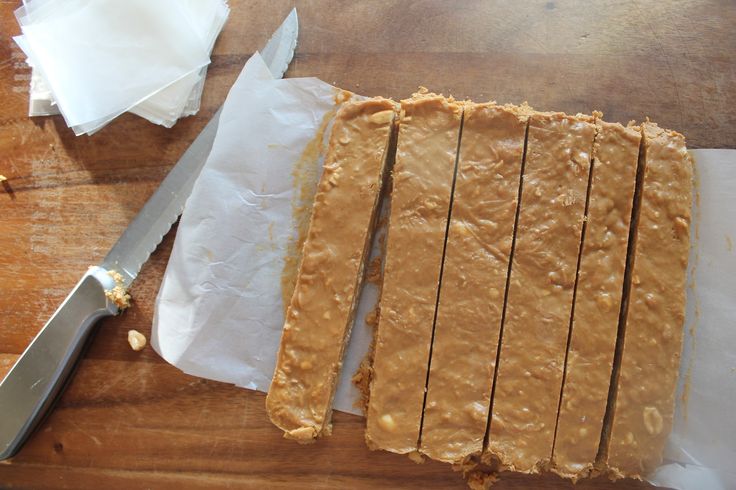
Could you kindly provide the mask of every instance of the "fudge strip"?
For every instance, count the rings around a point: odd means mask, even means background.
[[[394,170],[383,283],[380,304],[380,319],[377,327],[372,377],[367,415],[366,442],[371,449],[382,449],[398,453],[411,453],[417,450],[424,399],[431,340],[456,159],[463,105],[439,95],[420,93],[403,102]]]
[[[681,351],[685,310],[685,289],[691,215],[693,169],[683,135],[662,129],[654,123],[643,123],[644,153],[645,163],[638,224],[620,370],[613,408],[612,424],[604,461],[614,476],[642,478],[659,466],[667,437],[672,427],[675,395]]]
[[[626,127],[597,119],[597,131],[593,152],[593,162],[587,221],[579,269],[573,319],[553,456],[553,470],[562,476],[574,479],[586,476],[592,470],[598,450],[608,396],[619,321],[631,217],[641,136],[639,127]]]
[[[515,247],[510,275],[504,324],[502,328],[500,353],[488,440],[487,455],[496,460],[502,469],[536,474],[551,458],[569,327],[575,278],[580,245],[595,128],[592,116],[570,116],[559,113],[533,114],[529,120],[528,139]]]
[[[465,106],[462,135],[432,351],[428,389],[421,438],[421,452],[434,459],[449,462],[458,462],[468,455],[482,452],[487,423],[493,377],[517,203],[520,176],[529,108],[470,103]]]
[[[345,347],[349,337],[375,219],[376,212],[385,172],[390,136],[398,105],[388,99],[376,98],[344,104],[335,117],[323,170],[313,208],[308,234],[304,244],[294,292],[288,307],[274,375],[266,401],[268,414],[272,422],[285,432],[285,436],[306,443],[331,431],[331,407]]]

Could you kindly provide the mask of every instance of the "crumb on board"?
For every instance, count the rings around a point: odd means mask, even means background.
[[[366,314],[364,320],[367,326],[375,328],[378,324],[380,313],[378,304],[376,307]]]
[[[360,395],[358,399],[354,402],[354,407],[360,409],[366,414],[369,400],[370,386],[372,375],[373,353],[375,345],[375,331],[369,348],[355,373],[350,380],[357,389]],[[377,326],[380,314],[380,306],[376,305],[365,317],[365,321],[368,326],[375,328]]]
[[[493,461],[485,461],[481,455],[474,454],[466,457],[464,460],[452,466],[453,471],[460,472],[471,490],[489,490],[498,480],[498,473],[497,462]]]
[[[145,347],[147,343],[147,339],[144,335],[136,330],[128,330],[128,342],[131,348],[135,351],[140,351]]]
[[[131,297],[128,293],[124,285],[123,276],[116,271],[112,270],[107,272],[113,279],[116,285],[111,289],[104,290],[106,297],[116,305],[121,311],[131,306]]]
[[[468,475],[466,480],[468,487],[472,490],[488,490],[492,485],[496,483],[498,479],[497,475],[492,473],[488,473],[476,472]]]
[[[284,432],[283,437],[287,439],[293,440],[302,445],[310,444],[314,443],[319,435],[318,431],[313,427],[301,427],[296,429]]]
[[[351,380],[353,384],[357,389],[360,395],[354,404],[355,408],[360,408],[365,414],[367,411],[369,396],[369,388],[371,377],[371,370],[372,360],[370,354],[367,354],[354,374]]]
[[[420,452],[416,451],[412,451],[407,454],[408,458],[417,464],[422,464],[426,461],[424,457]]]
[[[382,278],[382,257],[379,255],[371,260],[368,266],[366,274],[366,281],[376,285],[380,285]]]
[[[0,174],[0,183],[4,182],[8,180],[4,175]]]

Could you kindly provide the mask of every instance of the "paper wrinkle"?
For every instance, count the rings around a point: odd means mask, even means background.
[[[223,0],[158,0],[152,3],[141,0],[94,0],[32,0],[15,12],[24,34],[15,38],[33,68],[32,79],[44,81],[31,84],[29,115],[46,115],[60,112],[76,134],[93,133],[124,112],[129,111],[169,128],[181,117],[198,112],[210,51],[229,13],[229,8]]]
[[[288,240],[295,235],[292,223],[293,169],[308,142],[314,138],[325,114],[334,109],[336,89],[316,79],[273,80],[259,55],[251,58],[227,97],[213,149],[185,209],[156,304],[151,344],[165,359],[187,373],[266,392],[271,379],[283,321],[280,281]],[[683,490],[736,488],[736,477],[730,467],[736,458],[736,425],[731,414],[736,404],[736,264],[736,222],[729,211],[736,209],[736,150],[694,150],[699,208],[693,212],[691,267],[687,299],[687,322],[674,429],[670,437],[665,462],[648,480],[654,484]],[[360,415],[354,404],[360,395],[350,381],[369,348],[373,333],[363,319],[376,306],[378,287],[367,282],[358,304],[355,324],[345,358],[335,400],[335,409]],[[687,404],[682,401],[682,392],[689,377]],[[372,257],[380,252],[374,239]]]
[[[167,360],[187,373],[264,391],[269,387],[282,327],[284,310],[281,292],[281,276],[289,241],[295,238],[292,211],[295,194],[293,171],[307,144],[313,140],[326,114],[335,109],[336,88],[316,79],[275,80],[258,54],[251,58],[230,92],[222,112],[213,149],[188,201],[179,228],[169,264],[157,300],[151,344]],[[354,337],[363,341],[354,344],[346,359],[344,372],[336,396],[336,408],[355,412],[353,405],[358,395],[349,378],[362,359],[371,336],[364,322],[358,321],[353,332]],[[367,288],[366,296],[377,296]]]

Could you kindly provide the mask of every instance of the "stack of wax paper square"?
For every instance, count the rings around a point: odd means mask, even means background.
[[[194,114],[198,111],[210,53],[229,13],[227,0],[25,0],[23,5],[15,13],[23,34],[14,38],[26,55],[31,69],[29,116],[56,114],[60,113],[77,135],[94,133],[122,113],[130,112],[169,128],[181,117]]]

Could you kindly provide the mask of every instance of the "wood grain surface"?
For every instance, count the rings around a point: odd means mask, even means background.
[[[510,2],[428,0],[424,1],[332,1],[296,2],[300,18],[300,44],[287,76],[313,76],[365,95],[407,96],[420,84],[456,97],[519,103],[525,100],[539,109],[573,112],[601,109],[609,121],[649,118],[686,134],[690,147],[733,147],[736,139],[736,35],[736,4],[731,1],[544,1]],[[173,241],[174,229],[154,254],[133,286],[134,306],[123,315],[103,322],[58,406],[15,459],[0,464],[0,488],[189,488],[212,487],[263,488],[464,488],[463,480],[446,465],[429,462],[420,466],[398,455],[367,451],[363,439],[363,419],[336,413],[334,435],[306,448],[285,440],[266,418],[263,394],[185,375],[159,358],[150,347],[136,354],[125,341],[129,328],[150,334],[153,305]],[[167,130],[126,114],[92,137],[75,137],[59,117],[27,118],[29,69],[10,36],[20,33],[12,13],[21,1],[0,1],[0,173],[9,179],[0,189],[0,377],[5,373],[88,266],[99,261],[219,105],[250,54],[262,45],[294,4],[290,1],[230,1],[233,12],[216,46],[200,112]],[[573,488],[560,478],[508,475],[497,488]],[[596,480],[577,484],[577,488],[626,488],[647,486],[630,480],[615,484]]]

